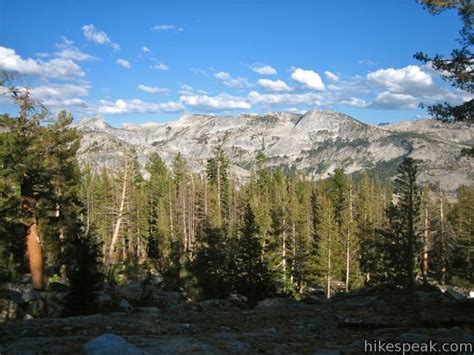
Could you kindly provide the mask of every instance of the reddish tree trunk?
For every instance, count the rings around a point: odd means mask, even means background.
[[[32,278],[33,288],[40,290],[44,289],[45,285],[44,278],[44,265],[42,251],[38,231],[38,226],[35,220],[28,228],[26,238],[26,243],[28,255],[30,270]]]

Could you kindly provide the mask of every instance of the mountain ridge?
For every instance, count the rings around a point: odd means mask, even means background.
[[[467,158],[460,155],[461,148],[474,141],[472,129],[460,128],[456,125],[446,125],[439,127],[432,121],[388,125],[381,127],[364,123],[350,116],[333,111],[312,110],[302,114],[279,112],[262,115],[248,114],[218,116],[187,113],[175,121],[153,124],[133,125],[117,128],[108,125],[102,117],[94,117],[79,121],[75,126],[83,135],[78,155],[81,164],[87,164],[98,167],[104,166],[114,168],[120,165],[125,148],[134,147],[143,168],[151,152],[158,152],[169,167],[178,151],[185,157],[192,172],[202,172],[206,161],[210,157],[215,146],[221,146],[229,157],[232,164],[231,172],[238,179],[246,179],[255,168],[255,157],[260,151],[268,157],[267,166],[274,167],[279,166],[287,170],[303,171],[312,178],[323,178],[338,168],[343,168],[349,173],[365,170],[377,170],[384,175],[393,176],[396,172],[396,167],[403,156],[407,155],[420,160],[420,181],[435,184],[439,183],[450,190],[473,182],[473,163]]]

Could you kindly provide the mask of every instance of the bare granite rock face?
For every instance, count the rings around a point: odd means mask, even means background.
[[[469,126],[447,125],[432,120],[418,121],[380,127],[363,123],[349,116],[337,112],[312,110],[302,115],[282,112],[270,113],[262,116],[247,114],[232,116],[220,116],[185,114],[178,120],[162,124],[125,125],[121,128],[115,128],[109,125],[100,117],[86,118],[75,124],[84,136],[78,154],[81,163],[97,169],[103,166],[117,168],[122,164],[124,151],[128,147],[134,147],[143,168],[152,152],[157,152],[169,166],[178,151],[185,157],[191,170],[195,172],[201,172],[214,147],[221,146],[232,162],[231,173],[239,180],[247,178],[255,167],[255,157],[260,151],[268,157],[267,165],[302,171],[315,178],[325,177],[337,168],[343,168],[349,173],[371,168],[387,176],[394,176],[398,165],[405,154],[420,160],[420,182],[440,183],[447,190],[452,191],[461,185],[472,183],[474,175],[474,162],[460,154],[462,148],[474,144],[473,128]]]

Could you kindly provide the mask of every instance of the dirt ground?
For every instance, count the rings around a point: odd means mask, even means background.
[[[139,307],[128,312],[64,318],[10,321],[0,326],[0,354],[64,353],[81,353],[85,344],[96,336],[106,333],[112,333],[121,336],[130,343],[147,353],[173,354],[268,353],[276,354],[299,353],[303,354],[326,353],[330,354],[364,352],[364,341],[421,342],[432,340],[436,342],[474,342],[474,303],[471,298],[461,302],[440,299],[438,295],[420,292],[413,307],[398,294],[381,295],[377,294],[348,294],[330,301],[298,302],[281,299],[275,299],[264,302],[252,309],[233,308],[219,301],[195,304],[184,301],[173,307]]]

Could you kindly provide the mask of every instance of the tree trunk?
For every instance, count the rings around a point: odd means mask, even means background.
[[[208,212],[208,204],[207,187],[207,177],[208,176],[204,175],[204,215],[207,216]]]
[[[282,274],[283,280],[283,285],[285,292],[286,290],[286,274],[287,266],[286,247],[286,239],[285,222],[285,218],[283,218],[282,224],[283,222],[282,242],[282,268],[283,276]]]
[[[327,261],[328,259],[327,266],[328,267],[327,274],[327,298],[328,300],[331,296],[331,267],[332,269],[331,260],[331,233],[329,230],[328,235],[328,250]]]
[[[217,162],[217,199],[218,209],[219,225],[223,224],[222,223],[222,219],[221,200],[221,178],[220,174],[221,162],[219,159]]]
[[[189,251],[189,244],[187,228],[186,219],[186,204],[185,193],[184,184],[185,183],[181,182],[182,186],[180,187],[181,197],[181,203],[182,205],[181,210],[182,216],[182,224],[183,236],[184,242],[183,240],[184,248],[184,253],[188,253]]]
[[[29,263],[33,286],[33,288],[39,290],[43,290],[45,286],[44,262],[43,259],[42,250],[39,237],[38,228],[36,220],[32,223],[28,227],[26,238],[26,243],[28,255]]]
[[[440,230],[441,252],[441,270],[440,281],[441,285],[444,285],[446,281],[447,268],[446,255],[447,252],[446,239],[444,228],[444,202],[443,197],[440,193]]]
[[[169,210],[169,218],[170,238],[173,243],[174,241],[174,232],[173,215],[172,196],[172,191],[171,180],[170,178],[168,182],[169,198],[168,208]]]
[[[423,281],[426,285],[427,281],[428,267],[428,262],[429,240],[429,229],[428,210],[428,206],[425,206],[424,226],[423,245],[423,258],[422,271]]]
[[[352,185],[350,185],[349,188],[349,218],[347,230],[346,247],[346,268],[345,287],[345,291],[348,292],[349,291],[350,269],[350,249],[351,233],[353,220],[352,201]]]
[[[117,242],[119,236],[120,228],[122,221],[124,212],[126,195],[127,189],[128,167],[128,158],[126,158],[125,163],[125,168],[123,182],[122,193],[120,205],[118,215],[109,249],[104,262],[106,269],[108,269],[112,259],[114,251],[115,246]]]

